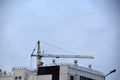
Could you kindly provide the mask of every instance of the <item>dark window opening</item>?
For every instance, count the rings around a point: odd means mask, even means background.
[[[94,79],[89,78],[82,76],[80,76],[80,80],[96,80]]]
[[[19,75],[19,79],[22,79],[21,75],[20,77]]]
[[[16,80],[19,78],[16,76],[15,79]]]
[[[70,76],[70,80],[74,80],[74,76]]]
[[[82,76],[80,76],[80,80],[87,80],[86,77]]]

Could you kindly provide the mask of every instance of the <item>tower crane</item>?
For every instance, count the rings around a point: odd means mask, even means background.
[[[83,55],[65,55],[55,54],[57,55],[53,54],[41,54],[40,45],[40,41],[38,41],[37,44],[37,54],[34,54],[35,48],[33,51],[31,55],[31,57],[36,57],[37,59],[36,66],[38,67],[43,65],[42,58],[42,57],[53,58],[77,58],[90,59],[94,59],[94,57],[93,56]]]

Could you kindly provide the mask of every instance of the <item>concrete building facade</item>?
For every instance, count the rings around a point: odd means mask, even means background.
[[[76,65],[55,65],[53,66],[48,66],[38,67],[38,70],[37,71],[29,70],[25,68],[14,68],[12,69],[12,73],[10,74],[0,74],[0,80],[104,80],[104,74],[103,74],[100,72],[92,69],[91,67],[87,68]]]

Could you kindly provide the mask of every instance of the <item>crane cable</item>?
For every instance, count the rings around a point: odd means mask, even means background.
[[[76,54],[70,51],[59,47],[48,43],[43,41],[39,41],[42,43],[55,48],[69,53]]]

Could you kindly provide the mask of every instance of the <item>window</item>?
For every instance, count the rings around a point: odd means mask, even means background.
[[[70,76],[70,80],[74,80],[74,76]]]
[[[19,78],[16,76],[15,79],[16,80]]]
[[[87,80],[86,77],[82,76],[80,76],[80,80]]]
[[[21,80],[23,78],[20,76],[15,76],[15,80]]]
[[[20,77],[19,75],[19,80],[22,79],[21,75]]]
[[[80,80],[96,80],[94,79],[89,78],[82,76],[80,76]]]
[[[87,80],[93,80],[95,79],[87,78]]]

